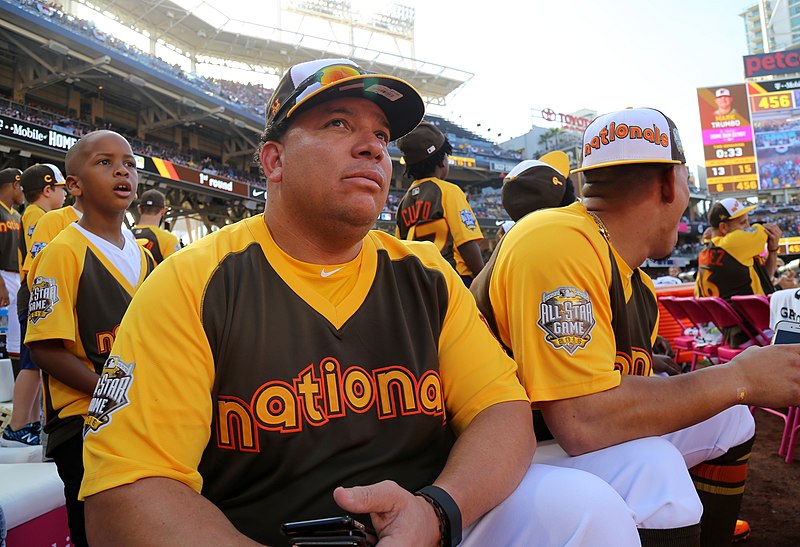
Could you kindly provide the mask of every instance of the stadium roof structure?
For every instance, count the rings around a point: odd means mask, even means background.
[[[279,75],[296,63],[326,57],[344,57],[352,59],[367,70],[393,75],[406,80],[416,87],[428,103],[443,105],[449,95],[473,78],[472,73],[395,54],[260,24],[233,19],[203,0],[192,1],[190,9],[169,0],[76,0],[96,10],[112,14],[122,23],[132,28],[148,32],[152,40],[160,40],[201,62],[234,61],[268,73]]]

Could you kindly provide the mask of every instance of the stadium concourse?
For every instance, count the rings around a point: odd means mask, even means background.
[[[126,136],[137,155],[141,191],[155,187],[167,196],[166,224],[187,244],[213,230],[261,212],[265,201],[265,183],[252,158],[264,124],[265,106],[273,90],[261,85],[200,76],[107,34],[57,3],[29,0],[0,0],[0,123],[0,168],[13,167],[24,169],[36,163],[53,163],[63,170],[65,153],[81,135],[98,128],[112,129]],[[425,118],[440,128],[454,147],[448,179],[463,188],[485,237],[481,244],[486,259],[492,253],[500,224],[510,219],[502,207],[500,191],[504,175],[524,157],[520,151],[508,150],[442,117],[429,115]],[[9,476],[10,467],[0,465],[0,507],[7,503],[3,491],[10,484],[33,484],[37,492],[37,510],[6,511],[6,523],[26,527],[16,532],[29,539],[47,529],[57,529],[63,517],[58,477],[37,475],[35,467],[17,468],[16,476]],[[800,237],[800,194],[787,190],[800,184],[800,167],[776,162],[761,166],[762,175],[771,177],[773,189],[753,213],[753,221],[778,223],[786,237]],[[684,268],[683,281],[690,281],[707,224],[705,214],[710,196],[697,191],[681,223],[679,242],[671,262]],[[389,147],[393,165],[392,189],[376,227],[394,233],[396,209],[411,180],[404,177],[399,151],[393,142]],[[187,32],[195,37],[216,32],[188,15],[160,34],[162,40],[179,44],[184,52],[198,45],[186,39]],[[412,82],[433,102],[444,99],[467,80],[429,79],[445,82],[437,89],[421,76]],[[764,454],[772,449],[770,445],[758,458],[752,470],[758,480],[769,481],[767,474],[780,472]],[[0,425],[8,416],[8,372],[0,361]],[[284,64],[272,67],[277,72],[315,52],[293,52],[297,57],[287,59],[280,45],[262,45],[272,54],[285,56]],[[781,255],[787,263],[800,252],[800,241],[783,246]],[[166,9],[179,13],[180,8],[165,0],[151,16],[167,19]],[[31,449],[21,457],[24,462],[40,461],[41,453]],[[655,277],[666,272],[667,263],[654,263],[649,270]],[[757,527],[771,517],[767,514],[752,520],[758,537],[765,534]],[[252,58],[236,57],[237,62],[259,63],[257,53]],[[113,13],[115,2],[95,2]],[[134,203],[128,219],[132,226],[137,215]],[[221,41],[234,39],[216,31]],[[228,51],[238,52],[233,41]]]

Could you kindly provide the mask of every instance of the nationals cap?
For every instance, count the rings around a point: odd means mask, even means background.
[[[411,132],[396,141],[397,146],[400,150],[407,165],[412,165],[420,162],[428,158],[437,152],[446,143],[446,138],[440,130],[433,123],[422,121]]]
[[[576,200],[572,183],[568,177],[569,169],[569,160],[566,154],[560,151],[556,151],[545,155],[538,160],[524,160],[512,169],[504,178],[502,190],[502,202],[503,206],[513,220],[517,221],[528,213],[541,209],[567,205]]]
[[[731,95],[729,89],[725,88],[719,88],[715,93],[715,97],[730,97]]]
[[[21,188],[26,192],[46,187],[51,185],[62,186],[66,184],[65,179],[59,168],[52,164],[35,164],[24,171],[21,176]]]
[[[585,130],[583,140],[583,159],[581,168],[572,171],[578,172],[599,168],[619,165],[643,163],[684,164],[686,160],[680,138],[676,127],[672,120],[659,111],[651,108],[636,108],[623,110],[602,115],[594,119]]]
[[[756,208],[758,205],[750,205],[746,206],[737,199],[733,198],[726,198],[715,203],[709,211],[709,224],[715,228],[717,228],[721,222],[725,222],[729,220],[735,219],[747,214]]]
[[[16,182],[20,181],[20,178],[22,173],[19,169],[13,168],[7,168],[0,171],[0,184],[4,184]]]
[[[403,80],[393,76],[368,72],[349,59],[323,59],[300,63],[291,67],[283,76],[267,105],[266,122],[267,127],[281,122],[304,110],[327,101],[342,97],[354,97],[367,99],[378,105],[383,111],[389,122],[392,139],[396,139],[408,133],[421,121],[425,109],[423,100],[415,88]]]

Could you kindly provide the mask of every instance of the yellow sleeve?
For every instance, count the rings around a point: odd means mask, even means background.
[[[453,238],[453,241],[456,248],[467,242],[477,240],[481,240],[483,236],[474,213],[469,204],[463,191],[455,185],[450,185],[447,187],[442,186],[442,192],[443,206],[445,213],[448,226]]]
[[[746,265],[751,265],[753,258],[763,252],[768,239],[768,235],[765,228],[759,224],[754,224],[747,230],[736,230],[720,238],[714,238],[714,244],[725,250],[739,262]]]
[[[64,227],[63,221],[58,215],[49,215],[45,214],[39,220],[34,230],[29,243],[27,256],[23,260],[23,272],[29,272],[32,262],[36,255],[62,231]]]
[[[585,227],[573,224],[559,224],[559,218],[537,213],[522,220],[505,237],[499,252],[490,283],[490,296],[500,337],[511,348],[519,369],[518,374],[532,402],[557,400],[595,393],[616,387],[620,382],[620,373],[614,369],[616,346],[612,328],[609,290],[611,273],[608,246],[598,234],[590,238]]]
[[[211,394],[214,376],[213,357],[202,327],[200,304],[207,273],[200,264],[180,262],[184,274],[179,278],[172,261],[167,261],[155,269],[137,292],[123,319],[101,379],[112,377],[127,382],[126,392],[114,410],[98,416],[90,410],[84,442],[85,473],[80,494],[81,499],[101,491],[152,476],[172,478],[200,492],[203,481],[198,471],[199,462],[210,435],[212,414]],[[158,325],[170,325],[170,332],[164,332]],[[157,411],[147,406],[157,401]],[[185,280],[204,280],[187,285]]]
[[[478,413],[492,405],[502,402],[518,400],[529,401],[516,375],[516,364],[505,352],[490,330],[483,317],[478,310],[473,297],[462,281],[445,262],[440,269],[448,276],[449,292],[448,309],[439,343],[440,370],[449,420],[457,433],[461,433]]]
[[[180,249],[180,244],[178,238],[170,232],[165,230],[159,230],[159,245],[161,249],[161,254],[164,259],[173,254]]]
[[[81,269],[79,260],[68,243],[61,243],[59,237],[33,260],[27,280],[30,292],[28,323],[25,344],[42,340],[61,339],[73,344],[76,340],[77,326],[75,315],[75,300]]]

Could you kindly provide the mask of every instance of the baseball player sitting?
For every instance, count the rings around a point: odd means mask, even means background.
[[[653,283],[637,266],[647,259],[668,256],[677,240],[677,227],[689,200],[688,173],[677,129],[668,117],[654,109],[630,109],[599,116],[585,130],[582,170],[586,178],[582,202],[561,208],[538,211],[522,218],[502,240],[493,263],[488,264],[472,285],[484,314],[492,317],[495,333],[516,359],[519,377],[544,421],[536,431],[539,440],[554,437],[558,444],[537,451],[535,461],[587,470],[606,480],[621,494],[635,516],[644,545],[692,545],[702,533],[702,545],[720,545],[731,542],[744,487],[748,455],[753,442],[754,422],[746,405],[785,406],[800,402],[800,346],[777,346],[747,350],[729,363],[692,373],[665,377],[651,377],[658,314]]]
[[[121,326],[102,377],[115,378],[118,389],[97,389],[85,439],[86,474],[81,493],[86,499],[88,537],[97,544],[141,544],[286,545],[280,523],[352,513],[372,524],[383,544],[423,546],[463,545],[637,545],[639,540],[628,508],[612,488],[587,472],[529,464],[535,444],[528,401],[514,373],[515,367],[484,324],[465,285],[431,243],[402,241],[371,229],[383,207],[392,177],[388,142],[409,132],[422,118],[424,105],[417,91],[397,77],[368,73],[347,59],[328,59],[298,64],[286,72],[267,106],[266,126],[258,156],[268,183],[266,212],[214,232],[162,263],[135,297]]]

